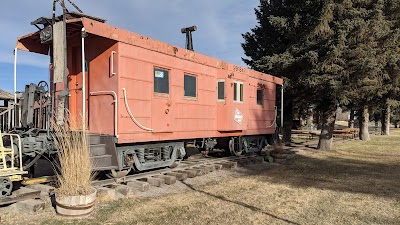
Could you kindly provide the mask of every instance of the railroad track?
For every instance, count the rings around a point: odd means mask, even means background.
[[[227,169],[231,169],[237,167],[237,165],[241,163],[258,162],[262,162],[263,158],[258,155],[253,154],[251,155],[239,156],[235,156],[220,158],[208,158],[189,160],[180,162],[177,167],[173,168],[169,168],[146,172],[130,175],[120,178],[113,178],[102,180],[98,180],[93,182],[93,186],[106,186],[120,183],[124,183],[137,180],[138,181],[142,181],[147,179],[145,178],[153,178],[156,176],[175,176],[177,180],[180,180],[188,178],[192,178],[196,176],[202,175],[216,170]]]
[[[167,168],[158,170],[139,173],[125,176],[121,178],[112,178],[93,181],[93,186],[97,188],[99,192],[109,192],[113,190],[127,196],[129,191],[145,191],[149,190],[150,186],[155,186],[159,187],[164,184],[169,185],[174,184],[177,180],[181,181],[198,176],[204,175],[217,170],[235,168],[239,165],[254,163],[261,163],[264,159],[259,155],[251,154],[253,155],[235,156],[219,158],[208,158],[194,159],[180,162],[176,168]],[[0,206],[8,205],[34,199],[43,199],[43,197],[48,197],[54,193],[54,187],[47,185],[28,185],[13,192],[13,196],[6,197],[0,199]]]
[[[111,189],[115,189],[115,191],[121,191],[126,194],[128,189],[132,189],[138,191],[144,191],[149,190],[149,187],[154,186],[161,187],[163,184],[170,185],[177,181],[181,181],[198,176],[204,175],[217,170],[235,168],[239,165],[243,165],[251,163],[259,163],[264,160],[262,156],[255,154],[248,154],[250,155],[223,157],[221,158],[209,158],[191,159],[180,162],[176,168],[168,168],[128,175],[121,178],[112,178],[93,181],[93,186],[99,190],[108,192]],[[38,187],[34,185],[28,185],[13,192],[13,195],[8,197],[0,198],[0,207],[27,200],[34,199],[43,199],[44,196],[48,196],[53,194],[55,188],[47,185],[43,185]],[[292,145],[292,147],[310,147],[317,144],[313,142],[309,142],[305,143]],[[345,140],[337,139],[333,142],[346,142],[352,140]],[[45,180],[52,180],[47,177]]]

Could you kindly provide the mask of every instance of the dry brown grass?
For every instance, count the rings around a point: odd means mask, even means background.
[[[58,153],[59,165],[57,165],[57,176],[58,186],[57,193],[68,196],[85,195],[92,193],[93,189],[91,184],[93,180],[92,165],[88,140],[88,135],[86,131],[79,130],[77,131],[72,130],[71,128],[81,127],[82,119],[71,118],[66,120],[67,122],[63,125],[54,124],[55,132],[53,135],[55,148],[56,148]]]
[[[125,199],[101,205],[92,217],[83,221],[69,221],[52,218],[33,220],[37,223],[54,224],[188,224],[400,224],[400,132],[396,131],[389,137],[376,136],[371,142],[355,141],[337,144],[335,151],[326,152],[309,149],[302,150],[295,148],[298,152],[298,158],[291,164],[286,165],[266,164],[249,165],[234,172],[213,172],[220,176],[224,173],[229,173],[228,177],[218,183],[203,185],[194,185],[196,178],[172,186],[173,190],[186,186],[185,192],[146,198]],[[198,178],[205,179],[212,174]]]

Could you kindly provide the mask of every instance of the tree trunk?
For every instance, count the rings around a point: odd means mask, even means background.
[[[370,141],[369,128],[369,115],[368,106],[364,106],[362,110],[361,111],[360,125],[360,129],[359,136],[360,140],[369,141]]]
[[[313,108],[310,107],[307,111],[306,129],[308,130],[312,130],[313,128]]]
[[[394,124],[395,128],[398,128],[398,122],[396,121],[394,121]]]
[[[330,110],[322,113],[322,123],[321,132],[317,149],[322,150],[332,150],[333,148],[332,142],[333,140],[333,132],[335,123],[336,115],[336,110]]]
[[[292,131],[291,133],[293,121],[293,114],[292,109],[293,111],[292,105],[293,104],[289,103],[288,104],[284,106],[284,116],[283,139],[283,143],[287,144],[290,143],[291,143],[291,139]]]
[[[389,99],[386,99],[385,105],[385,109],[383,110],[382,111],[381,129],[381,135],[390,135],[390,129],[389,131],[390,123],[390,107],[390,103]]]
[[[321,125],[320,122],[320,112],[316,111],[315,112],[314,117],[316,117],[316,124],[317,130],[319,130]]]
[[[348,126],[350,128],[354,128],[354,123],[355,113],[353,109],[351,109],[350,112],[350,116]]]
[[[378,131],[379,123],[380,119],[378,114],[375,113],[374,116],[374,125],[375,133],[379,132]]]

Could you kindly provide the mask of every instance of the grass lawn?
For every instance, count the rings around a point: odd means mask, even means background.
[[[29,222],[48,224],[76,223],[81,224],[258,224],[400,224],[400,131],[393,131],[390,137],[374,136],[372,141],[368,142],[355,141],[335,144],[335,151],[323,152],[310,149],[299,150],[297,158],[292,163],[284,165],[263,164],[255,166],[249,166],[231,174],[229,179],[225,179],[218,183],[203,185],[179,184],[188,186],[188,191],[180,193],[148,198],[138,198],[126,199],[102,204],[93,216],[85,220],[79,221],[64,220],[53,216],[49,217],[36,218]]]

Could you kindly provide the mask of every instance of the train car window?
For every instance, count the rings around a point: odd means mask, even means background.
[[[217,89],[217,95],[218,93],[217,99],[220,101],[224,101],[225,99],[225,81],[223,80],[218,80]]]
[[[243,102],[244,88],[244,87],[243,83],[240,83],[240,102]]]
[[[185,74],[184,77],[184,96],[187,97],[195,97],[197,96],[196,91],[197,90],[196,83],[196,76],[189,75]]]
[[[237,83],[234,83],[234,101],[237,101],[238,97],[237,99],[237,91],[238,93],[237,88]]]
[[[234,101],[237,102],[243,102],[244,90],[244,86],[242,82],[239,82],[235,81],[234,84]]]
[[[261,89],[257,89],[257,103],[258,105],[262,105],[263,103],[263,90]]]
[[[168,70],[156,69],[158,68],[154,69],[154,92],[157,93],[169,94],[169,72]]]

